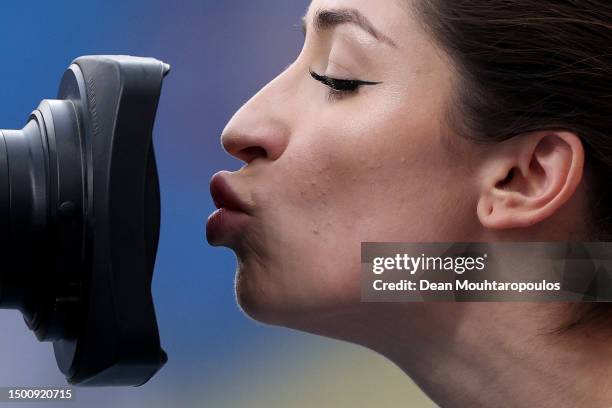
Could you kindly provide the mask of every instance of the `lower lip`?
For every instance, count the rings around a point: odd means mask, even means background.
[[[228,239],[242,232],[246,223],[249,221],[249,215],[243,212],[224,208],[220,208],[209,216],[206,227],[206,233],[207,241],[212,245],[217,245],[226,243]]]

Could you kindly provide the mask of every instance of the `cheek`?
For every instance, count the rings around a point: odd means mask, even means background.
[[[453,160],[442,146],[441,129],[432,123],[430,114],[423,119],[418,115],[395,111],[384,105],[379,111],[373,111],[339,124],[334,120],[323,118],[316,127],[311,126],[306,133],[294,137],[283,159],[283,190],[278,192],[282,204],[294,218],[290,223],[299,227],[300,238],[315,240],[330,249],[351,241],[358,243],[367,240],[408,240],[406,225],[419,220],[443,204],[443,193],[452,194],[452,179],[456,174],[452,166]]]
[[[437,130],[406,117],[403,124],[386,117],[373,115],[379,120],[369,117],[343,126],[319,125],[307,134],[295,135],[283,157],[275,164],[274,181],[269,180],[269,208],[275,212],[266,214],[267,246],[271,260],[289,276],[294,271],[304,270],[306,274],[343,284],[356,280],[349,271],[359,272],[361,241],[399,241],[418,240],[430,223],[418,228],[414,220],[424,220],[436,192],[431,186],[442,181],[441,165],[448,166],[439,146]]]

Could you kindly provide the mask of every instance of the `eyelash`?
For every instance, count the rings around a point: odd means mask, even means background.
[[[325,85],[330,89],[329,97],[341,97],[347,94],[355,93],[363,86],[368,86],[380,84],[380,82],[374,82],[358,80],[346,80],[329,77],[324,75],[319,75],[311,69],[309,71],[312,78]]]

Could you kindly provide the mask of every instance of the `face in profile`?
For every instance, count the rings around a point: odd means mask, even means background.
[[[228,246],[237,256],[236,292],[239,304],[248,315],[260,321],[336,337],[350,338],[366,328],[367,316],[387,307],[360,302],[360,255],[361,241],[403,242],[472,241],[492,239],[495,230],[516,226],[528,226],[552,213],[574,193],[580,179],[579,171],[569,165],[565,175],[556,171],[549,152],[567,152],[572,157],[580,157],[579,144],[571,135],[557,135],[555,139],[537,136],[520,145],[506,144],[494,151],[457,136],[448,122],[448,112],[456,91],[457,76],[449,59],[430,37],[407,1],[313,0],[304,18],[305,38],[303,49],[295,61],[242,107],[228,123],[221,138],[226,151],[246,164],[237,173],[222,172],[223,181],[243,204],[246,213],[230,215],[232,227],[208,237],[212,245]],[[508,176],[514,168],[531,168],[533,159],[542,168],[533,170],[531,179]],[[521,197],[503,195],[510,190],[521,191]],[[543,195],[549,197],[544,207]]]
[[[383,354],[410,375],[432,398],[446,406],[506,406],[510,394],[518,406],[540,406],[543,400],[551,406],[610,406],[607,379],[611,375],[609,337],[612,312],[605,308],[586,308],[585,320],[567,312],[563,305],[510,302],[403,302],[370,303],[361,301],[361,242],[610,241],[612,226],[612,194],[608,194],[610,167],[610,55],[601,52],[611,47],[612,35],[609,23],[612,10],[607,2],[506,1],[394,0],[382,2],[359,0],[313,0],[304,18],[305,40],[301,53],[289,67],[248,101],[229,122],[221,137],[225,151],[246,163],[237,173],[221,172],[212,177],[211,190],[220,211],[209,220],[208,242],[231,248],[237,256],[236,297],[243,311],[256,320],[357,343]],[[556,335],[567,317],[571,331]]]
[[[238,232],[223,235],[214,244],[230,246],[238,258],[236,286],[238,300],[243,310],[255,319],[299,328],[305,319],[320,318],[342,308],[357,307],[360,301],[360,250],[362,241],[422,241],[458,238],[472,222],[464,217],[470,204],[462,200],[469,181],[469,157],[451,154],[444,144],[449,132],[441,126],[444,106],[451,88],[452,75],[438,52],[425,38],[401,2],[387,2],[384,7],[369,1],[340,1],[316,0],[310,6],[304,19],[306,35],[302,51],[295,62],[244,105],[229,122],[222,136],[222,143],[227,152],[247,163],[239,172],[227,175],[227,182],[249,209],[248,220]],[[351,12],[333,11],[350,7]]]

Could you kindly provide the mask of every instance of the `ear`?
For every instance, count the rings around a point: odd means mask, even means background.
[[[584,150],[580,138],[573,133],[564,131],[542,131],[514,137],[499,144],[496,153],[483,164],[479,178],[480,195],[477,210],[478,217],[482,225],[491,229],[502,229],[527,227],[540,222],[549,217],[572,197],[582,178],[584,163]]]

